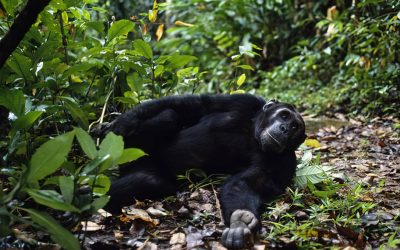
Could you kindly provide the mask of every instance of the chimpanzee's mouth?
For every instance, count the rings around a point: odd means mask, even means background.
[[[273,136],[271,134],[267,129],[266,132],[271,139],[277,144],[277,146],[281,147],[282,146],[280,142]]]

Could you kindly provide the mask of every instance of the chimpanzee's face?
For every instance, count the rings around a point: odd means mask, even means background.
[[[256,138],[259,142],[263,151],[267,152],[280,153],[289,151],[293,151],[299,147],[306,137],[305,130],[305,125],[301,116],[293,106],[289,104],[273,101],[269,101],[263,106],[263,111],[256,120],[255,129]]]

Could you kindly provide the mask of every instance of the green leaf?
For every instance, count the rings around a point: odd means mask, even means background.
[[[14,17],[14,8],[17,6],[15,2],[13,1],[15,0],[0,0],[0,2],[5,10],[8,14]]]
[[[235,90],[230,92],[231,95],[236,94],[245,94],[246,92],[244,90],[240,89],[239,90]]]
[[[90,159],[94,159],[97,155],[98,154],[97,151],[96,146],[93,140],[87,132],[81,128],[75,128],[76,136],[77,139],[82,149],[85,153]]]
[[[99,166],[105,162],[110,159],[110,155],[108,155],[101,157],[97,157],[95,158],[84,167],[82,171],[83,174],[88,174],[90,173]],[[112,165],[112,161],[111,159],[111,163]]]
[[[57,210],[64,211],[80,212],[80,210],[74,206],[66,202],[59,193],[53,190],[44,190],[30,189],[26,189],[27,193],[34,199],[36,203],[41,204],[43,205]]]
[[[98,198],[93,201],[91,205],[91,209],[92,213],[98,212],[97,211],[105,206],[108,202],[110,198],[107,196],[102,196]]]
[[[134,47],[136,52],[148,59],[152,59],[153,57],[153,53],[152,49],[149,44],[144,41],[140,39],[138,39],[133,42]]]
[[[74,130],[65,134],[58,136],[55,138],[46,142],[38,148],[32,157],[30,164],[29,172],[27,178],[28,182],[33,182],[41,179],[55,172],[62,165],[66,158],[71,148],[74,135]]]
[[[21,90],[17,90],[15,89],[11,90],[3,88],[0,88],[0,104],[8,109],[15,115],[18,117],[24,114],[25,110],[25,98],[23,93]]]
[[[73,236],[73,234],[64,228],[55,220],[50,216],[48,214],[31,209],[19,208],[29,213],[33,221],[45,229],[59,245],[68,250],[75,250],[80,249],[80,244],[76,237]]]
[[[124,144],[122,136],[115,135],[112,131],[106,135],[105,139],[101,142],[100,146],[99,153],[98,155],[102,157],[109,155],[115,161],[117,161],[121,156],[123,152],[124,148]]]
[[[68,15],[66,11],[62,11],[61,15],[64,26],[65,25],[69,24],[68,23]]]
[[[181,68],[187,64],[195,60],[197,60],[197,57],[188,55],[173,55],[168,58],[169,64],[168,66],[174,69]]]
[[[32,64],[32,63],[31,59],[25,56],[20,54],[14,53],[11,58],[7,61],[7,65],[17,74],[22,78],[26,80],[32,79],[33,77],[30,71]]]
[[[245,74],[241,74],[237,81],[237,84],[239,87],[242,86],[246,79],[246,75]]]
[[[145,153],[145,152],[140,149],[134,148],[128,148],[124,150],[122,155],[121,156],[118,161],[118,164],[122,164],[136,160],[141,157],[148,154]]]
[[[110,179],[105,175],[101,174],[93,178],[94,177],[90,177],[87,179],[86,180],[89,186],[93,187],[93,194],[98,195],[103,195],[107,193],[110,187],[111,183]],[[94,181],[95,179],[95,183]]]
[[[129,20],[121,20],[114,22],[111,26],[108,32],[108,41],[111,41],[115,38],[119,36],[127,35],[130,31],[132,31],[135,25],[134,23]]]
[[[63,196],[65,201],[70,204],[72,203],[74,196],[74,181],[72,177],[73,176],[59,176],[59,178],[58,178],[60,190]]]
[[[42,111],[31,111],[27,113],[27,114],[19,116],[18,119],[13,122],[13,130],[26,130],[30,128],[34,123],[43,113]]]
[[[254,71],[254,68],[249,65],[245,64],[243,65],[242,65],[235,66],[243,69],[251,70]]]
[[[89,125],[87,116],[85,113],[78,104],[71,99],[70,98],[62,97],[63,100],[66,108],[67,108],[71,115],[74,121],[78,123],[82,128],[86,130],[86,128],[87,130]]]
[[[303,168],[298,169],[295,176],[294,181],[298,186],[302,187],[306,185],[308,181],[314,184],[318,183],[324,180],[327,176],[327,175],[323,168],[319,166],[312,165],[309,165],[305,166],[301,167]]]

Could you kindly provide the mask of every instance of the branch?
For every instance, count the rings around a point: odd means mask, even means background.
[[[0,70],[8,58],[10,56],[20,43],[25,35],[29,30],[31,26],[35,23],[38,16],[41,11],[49,4],[50,0],[28,0],[27,4],[15,20],[11,27],[4,37],[0,40]]]

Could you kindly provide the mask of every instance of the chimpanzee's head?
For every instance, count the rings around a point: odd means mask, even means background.
[[[272,100],[267,102],[263,107],[263,109],[260,113],[255,122],[255,134],[256,138],[261,145],[261,149],[265,152],[279,153],[293,151],[297,149],[304,141],[306,137],[305,130],[305,125],[301,116],[292,104],[282,103]]]

